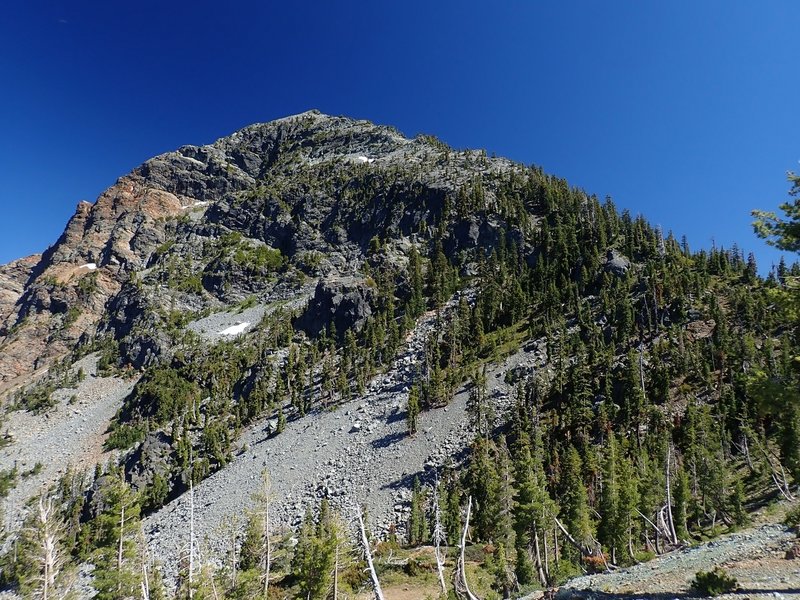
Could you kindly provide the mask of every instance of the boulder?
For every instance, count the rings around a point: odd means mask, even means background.
[[[171,445],[172,440],[170,436],[160,431],[148,433],[141,445],[128,457],[125,464],[126,474],[134,490],[144,491],[153,481],[156,474],[169,481],[171,458],[173,451]]]
[[[613,249],[609,249],[606,256],[605,270],[617,276],[624,276],[630,268],[630,260],[617,250]]]
[[[785,554],[785,559],[790,560],[795,560],[800,559],[800,542],[792,546]]]

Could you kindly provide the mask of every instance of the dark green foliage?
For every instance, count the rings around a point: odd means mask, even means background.
[[[18,476],[18,471],[16,467],[11,468],[13,469],[4,470],[0,471],[0,498],[5,498],[14,487],[16,487]]]
[[[323,499],[316,524],[311,513],[307,512],[298,536],[298,541],[292,560],[292,572],[298,580],[302,598],[308,598],[312,600],[324,600],[327,596],[333,577],[334,560],[339,537],[338,529],[328,506],[327,501]]]
[[[264,246],[258,246],[254,248],[244,247],[239,247],[234,254],[234,260],[241,265],[249,268],[253,270],[259,270],[263,269],[276,270],[283,266],[285,260],[280,251]]]
[[[421,409],[420,404],[419,389],[416,383],[412,385],[409,391],[407,406],[407,422],[409,434],[414,435],[417,431],[417,420]]]
[[[141,426],[124,424],[115,425],[104,444],[106,449],[118,449],[125,450],[138,443],[144,439],[145,431]]]
[[[136,409],[142,417],[152,417],[156,423],[163,424],[179,416],[188,415],[190,419],[196,418],[196,412],[200,399],[200,388],[193,382],[183,377],[178,371],[171,367],[154,367],[148,371],[141,381],[137,385],[131,403],[135,403]]]
[[[773,213],[759,210],[754,210],[752,214],[757,219],[754,223],[754,228],[758,236],[767,239],[767,243],[784,250],[800,252],[800,177],[790,171],[787,178],[792,185],[789,193],[795,200],[783,203],[778,207],[785,213],[783,218],[777,216]]]
[[[408,525],[408,541],[410,545],[415,546],[419,545],[425,542],[428,538],[427,523],[425,507],[425,495],[422,490],[420,485],[419,478],[415,476],[412,492],[410,515]]]
[[[800,532],[800,506],[796,506],[788,511],[784,519],[784,523],[788,526]]]
[[[699,571],[691,583],[692,589],[699,593],[702,597],[712,597],[735,591],[738,587],[737,580],[720,567],[716,567],[709,572]]]
[[[99,515],[85,526],[81,534],[81,545],[90,551],[90,559],[95,566],[93,584],[98,593],[96,597],[102,600],[108,600],[131,596],[138,594],[140,569],[139,546],[136,541],[139,530],[140,503],[138,498],[131,490],[120,474],[115,473],[108,476],[95,493],[99,495],[98,502],[103,508]],[[122,565],[118,562],[122,548]]]
[[[409,392],[407,420],[409,434],[417,432],[421,411],[446,405],[470,378],[469,415],[475,438],[463,469],[442,471],[438,505],[449,545],[458,543],[467,494],[474,502],[470,541],[493,549],[486,565],[495,591],[507,596],[514,584],[555,584],[560,576],[601,566],[603,559],[627,565],[639,554],[666,549],[662,534],[656,544],[652,524],[666,502],[669,473],[675,531],[680,541],[745,522],[751,494],[765,500],[771,492],[770,468],[783,465],[795,485],[800,479],[800,429],[797,306],[790,284],[799,267],[782,264],[770,280],[759,279],[755,262],[736,247],[696,252],[649,223],[533,167],[496,172],[479,153],[457,153],[432,142],[431,154],[450,168],[454,157],[481,168],[433,192],[420,182],[418,168],[353,166],[352,171],[326,164],[298,167],[291,148],[280,147],[271,176],[230,201],[255,206],[260,219],[297,224],[306,216],[302,204],[335,197],[337,206],[325,223],[360,248],[360,274],[372,287],[371,315],[359,330],[338,331],[332,322],[317,339],[309,339],[291,327],[296,314],[280,309],[268,313],[254,330],[234,341],[204,347],[187,334],[188,312],[164,308],[157,310],[160,326],[175,343],[161,364],[149,367],[115,423],[106,446],[126,449],[154,430],[168,435],[174,453],[166,470],[160,470],[143,497],[130,501],[152,511],[177,487],[200,480],[229,462],[240,430],[262,419],[271,424],[267,435],[283,432],[288,420],[338,405],[365,391],[374,376],[393,362],[410,329],[424,315],[433,322]],[[264,296],[266,282],[292,287],[327,263],[328,256],[275,248],[248,237],[256,230],[228,220],[205,245],[202,257],[181,256],[180,244],[164,243],[153,258],[155,282],[208,299],[208,291],[245,309]],[[306,599],[327,597],[338,533],[326,504],[316,518],[309,512],[301,530],[286,587]],[[506,381],[519,383],[513,415],[495,414],[497,403],[483,368],[523,347],[544,364],[508,371]],[[249,522],[241,553],[242,583],[233,593],[245,598],[258,593],[260,522]],[[78,552],[88,556],[92,547],[107,548],[113,533],[113,511],[82,528]],[[414,546],[429,541],[423,486],[416,480],[407,537]],[[101,347],[100,371],[109,375],[121,360],[115,343]],[[21,406],[46,408],[52,390],[42,389]],[[108,598],[117,579],[101,571],[100,584]],[[233,277],[242,277],[254,287],[229,293]],[[81,293],[87,299],[94,293],[88,275]],[[580,548],[574,547],[556,525],[556,517]],[[767,228],[766,233],[787,236],[792,231]],[[77,501],[71,504],[71,523],[80,512]],[[405,215],[399,225],[389,218],[393,214]],[[408,570],[423,569],[415,558]]]

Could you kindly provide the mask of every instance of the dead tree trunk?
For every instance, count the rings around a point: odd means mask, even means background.
[[[54,513],[52,498],[48,498],[46,502],[41,496],[38,505],[39,510],[38,517],[39,521],[38,525],[41,531],[41,553],[42,571],[42,596],[43,600],[48,600],[51,592],[55,587],[56,574],[58,568],[57,545],[57,538],[53,521]]]
[[[584,546],[578,543],[575,539],[562,524],[556,516],[554,518],[555,523],[570,543],[572,545],[581,553],[581,556],[591,556],[592,554],[590,550]]]
[[[123,559],[123,540],[124,536],[125,514],[125,508],[124,503],[121,508],[120,527],[118,543],[117,568],[117,573],[122,573]],[[120,581],[117,588],[120,593],[121,589],[122,582]]]
[[[667,499],[666,511],[668,530],[672,544],[677,545],[678,541],[674,525],[672,510],[671,488],[670,481],[671,453],[671,444],[668,443],[666,461],[666,501]]]
[[[141,561],[141,588],[142,600],[150,600],[150,589],[148,569],[149,561],[150,559],[147,544],[144,535],[143,529],[140,524],[140,530],[138,535]]]
[[[547,578],[543,567],[538,532],[534,522],[534,534],[533,538],[535,557],[535,563],[537,570],[537,572],[541,585],[547,587]]]
[[[439,581],[443,595],[447,596],[447,589],[444,576],[444,562],[441,555],[441,543],[446,540],[441,522],[441,516],[439,504],[439,482],[437,477],[435,481],[433,496],[434,527],[433,536],[435,555],[437,566],[437,570]]]
[[[469,527],[469,523],[471,514],[472,500],[471,495],[468,500],[468,504],[465,518],[465,522],[460,542],[460,551],[457,569],[457,578],[456,576],[457,587],[456,592],[470,600],[480,600],[470,591],[466,575],[465,558],[465,553],[466,539]]]
[[[361,508],[357,507],[357,515],[360,529],[361,539],[370,574],[372,580],[375,600],[384,600],[383,593],[375,569],[363,519]]]
[[[773,462],[774,458],[759,440],[754,435],[754,440],[759,450],[763,455],[768,467],[769,467],[772,480],[779,492],[788,500],[793,501],[794,497],[791,493],[790,488],[783,465],[780,462],[780,460],[776,460],[778,466]]]
[[[334,571],[333,592],[333,600],[338,600],[338,582],[339,560],[339,545],[337,542],[335,549]]]

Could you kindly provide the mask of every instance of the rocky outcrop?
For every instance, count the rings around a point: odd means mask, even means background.
[[[35,255],[20,259],[4,265],[0,265],[0,332],[1,334],[4,322],[13,311],[15,305],[24,292],[25,286],[33,271],[33,269],[40,259],[40,255]]]
[[[628,258],[624,256],[621,252],[615,249],[609,249],[607,252],[605,265],[604,267],[606,271],[618,276],[624,276],[630,268],[631,264]]]
[[[203,310],[242,301],[249,296],[266,297],[281,289],[307,283],[305,277],[357,277],[374,237],[385,240],[418,238],[421,246],[431,243],[432,227],[459,193],[481,181],[481,203],[488,208],[496,204],[497,184],[521,166],[474,151],[453,151],[431,137],[406,138],[392,128],[314,111],[244,128],[209,145],[183,147],[150,159],[114,184],[93,203],[80,202],[58,241],[28,270],[23,289],[12,265],[0,273],[0,385],[62,357],[82,339],[93,337],[106,308],[123,316],[111,327],[119,340],[122,321],[129,318],[128,299],[115,300],[132,277],[157,271],[149,286],[154,296],[151,306]],[[299,322],[302,329],[316,336],[332,322],[341,336],[348,327],[360,327],[370,312],[371,291],[360,284],[336,291],[326,283],[319,288],[320,295]],[[489,254],[507,225],[489,208],[465,215],[441,232],[445,251],[454,255],[483,248]],[[291,269],[259,269],[220,253],[219,240],[231,232],[239,233],[252,248],[265,245],[280,251],[287,265],[302,265],[303,277]],[[141,365],[163,350],[158,335],[124,341],[134,364]],[[514,241],[523,246],[522,234]]]
[[[305,311],[295,323],[296,328],[305,332],[313,338],[331,331],[332,324],[338,337],[341,340],[348,330],[359,331],[372,313],[371,306],[375,299],[375,289],[366,280],[350,277],[327,279],[320,281]]]
[[[152,484],[157,475],[165,484],[169,484],[170,457],[173,452],[171,445],[172,441],[168,435],[159,431],[149,433],[135,451],[130,454],[125,462],[126,476],[135,490],[145,492]]]

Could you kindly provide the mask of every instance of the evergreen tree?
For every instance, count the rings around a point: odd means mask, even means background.
[[[582,547],[590,547],[592,536],[592,527],[589,510],[588,497],[581,473],[582,465],[580,456],[576,448],[571,445],[567,448],[561,486],[562,491],[560,498],[561,512],[564,526]],[[564,550],[565,558],[577,562],[582,558],[573,546],[565,546]]]
[[[418,417],[421,409],[419,386],[415,381],[412,385],[409,391],[407,406],[407,421],[408,431],[410,435],[416,434]]]
[[[94,577],[94,586],[97,591],[98,600],[118,600],[122,598],[137,597],[140,589],[140,571],[141,559],[138,545],[135,539],[140,527],[140,508],[138,496],[130,489],[121,471],[108,477],[96,491],[99,497],[94,499],[96,505],[103,507],[99,515],[89,524],[94,550],[91,561],[95,564]]]
[[[516,536],[517,556],[522,558],[522,567],[517,574],[521,582],[529,575],[524,554],[526,551],[538,573],[542,585],[548,584],[548,575],[545,571],[543,549],[544,537],[552,526],[557,510],[545,487],[545,479],[541,463],[534,460],[531,454],[530,443],[524,433],[517,442],[515,461],[515,471],[517,486],[516,506],[514,516],[514,525]]]
[[[412,494],[410,515],[408,525],[408,540],[410,545],[415,546],[422,545],[427,539],[427,522],[425,512],[425,495],[422,490],[418,477],[415,477],[412,490]]]

